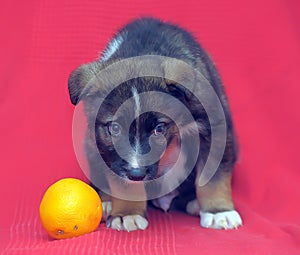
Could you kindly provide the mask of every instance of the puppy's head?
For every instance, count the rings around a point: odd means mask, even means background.
[[[157,77],[139,77],[127,80],[113,87],[108,79],[94,78],[104,65],[98,62],[87,65],[83,65],[72,73],[69,79],[69,90],[71,102],[76,105],[80,100],[84,101],[87,118],[96,112],[96,121],[92,118],[94,123],[89,122],[89,129],[95,133],[95,139],[98,151],[110,169],[123,178],[136,181],[153,179],[159,176],[162,172],[159,168],[159,163],[164,153],[165,147],[180,141],[179,130],[176,124],[181,118],[180,111],[171,99],[173,96],[188,106],[190,100],[189,91],[180,85],[168,79]],[[170,67],[165,64],[159,64],[162,73],[170,72]],[[150,153],[154,153],[155,157],[145,162],[142,157]],[[170,118],[170,115],[163,114],[165,109],[174,114],[170,114],[178,118],[175,120]],[[95,104],[96,99],[102,97],[105,95],[100,105]],[[162,97],[151,96],[151,92],[159,92]],[[176,75],[187,76],[187,73],[182,73],[182,70],[176,72]],[[112,76],[121,76],[121,74],[115,73],[111,73]],[[162,95],[171,95],[171,97],[165,97]],[[95,82],[90,82],[93,78]]]

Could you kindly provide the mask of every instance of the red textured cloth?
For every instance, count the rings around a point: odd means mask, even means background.
[[[1,2],[0,15],[0,71],[1,167],[0,254],[164,254],[274,254],[283,255],[300,254],[300,194],[299,190],[300,174],[299,167],[300,85],[300,1],[261,0],[195,1],[124,0],[116,1],[49,0],[9,1]],[[96,232],[74,239],[56,241],[49,239],[41,226],[38,214],[39,203],[47,187],[54,182],[64,177],[85,178],[77,163],[72,144],[72,116],[74,108],[68,100],[67,81],[70,72],[80,64],[96,59],[116,29],[132,18],[141,15],[149,15],[176,22],[192,31],[214,59],[224,81],[229,98],[241,149],[240,158],[233,178],[233,197],[244,222],[240,229],[232,231],[209,230],[199,227],[199,218],[191,217],[179,212],[164,213],[154,210],[150,211],[150,227],[145,231],[128,233],[109,230],[102,224]]]

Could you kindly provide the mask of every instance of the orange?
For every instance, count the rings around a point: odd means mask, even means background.
[[[102,213],[102,204],[99,196],[94,189],[84,182],[73,178],[66,178],[58,181],[50,186],[45,193],[40,204],[40,216],[42,224],[47,233],[53,238],[58,239],[64,239],[78,236],[95,231],[101,221]]]

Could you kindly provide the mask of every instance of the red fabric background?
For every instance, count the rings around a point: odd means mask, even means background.
[[[51,0],[7,1],[1,2],[0,17],[0,89],[1,181],[0,254],[248,254],[300,254],[300,197],[299,186],[300,176],[299,165],[300,85],[300,6],[297,0],[282,1],[278,0],[253,0],[249,1],[231,0],[191,1],[127,0],[113,1]],[[80,64],[96,59],[115,30],[129,20],[143,14],[177,22],[192,31],[210,53],[217,65],[224,80],[235,122],[241,150],[240,159],[233,179],[233,197],[244,221],[244,226],[235,231],[208,230],[199,227],[199,219],[177,212],[166,214],[156,211],[150,211],[150,228],[145,232],[125,233],[108,230],[102,224],[96,232],[74,239],[58,241],[50,240],[42,229],[38,215],[38,208],[41,197],[48,186],[62,177],[74,177],[85,179],[77,163],[73,149],[71,136],[73,107],[68,100],[67,81],[70,72]]]

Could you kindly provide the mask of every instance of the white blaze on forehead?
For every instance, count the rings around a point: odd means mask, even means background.
[[[131,158],[129,164],[134,168],[138,168],[139,166],[139,157],[140,149],[139,130],[139,117],[141,110],[140,97],[136,87],[132,87],[132,92],[134,103],[135,121],[136,125],[135,142],[134,149],[134,153]]]
[[[132,91],[133,97],[135,104],[135,118],[136,118],[140,115],[141,107],[139,94],[135,86],[134,88],[133,86]]]
[[[123,42],[124,40],[122,36],[119,35],[116,37],[110,42],[105,50],[103,55],[101,59],[102,61],[106,61],[118,50],[120,46]]]

